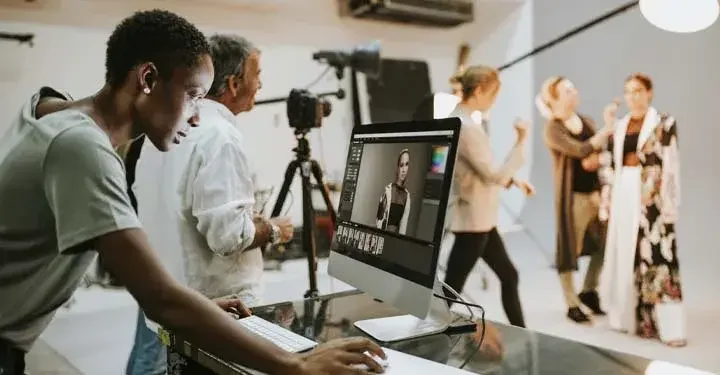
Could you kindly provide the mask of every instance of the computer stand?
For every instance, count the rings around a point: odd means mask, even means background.
[[[442,333],[449,328],[452,321],[450,310],[446,301],[435,297],[435,295],[444,295],[440,280],[436,280],[433,289],[433,296],[431,300],[429,311],[425,319],[420,319],[412,315],[403,315],[385,318],[381,318],[358,321],[354,323],[355,327],[379,342],[389,343]]]
[[[288,194],[296,172],[300,173],[302,188],[302,207],[303,211],[302,246],[307,255],[308,267],[309,288],[305,294],[304,298],[312,298],[318,296],[317,277],[317,255],[315,239],[315,213],[312,202],[312,189],[311,174],[315,179],[320,189],[334,228],[336,221],[336,213],[334,209],[327,189],[325,185],[322,170],[318,162],[311,158],[309,143],[306,136],[308,130],[296,129],[295,133],[298,143],[294,149],[295,159],[288,164],[277,200],[272,210],[271,217],[276,217],[280,215]]]

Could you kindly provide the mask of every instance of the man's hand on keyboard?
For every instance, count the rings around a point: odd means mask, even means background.
[[[222,309],[227,312],[233,313],[239,315],[238,318],[246,317],[252,315],[250,309],[246,307],[243,303],[241,299],[237,298],[218,298],[213,301]]]
[[[375,361],[369,356],[363,353],[368,352],[374,354],[383,359],[386,359],[386,355],[378,345],[367,339],[356,337],[354,338],[342,339],[330,341],[317,347],[309,353],[301,355],[302,363],[298,375],[360,375],[384,372],[382,366]],[[372,372],[362,371],[352,365],[363,364],[367,366]]]

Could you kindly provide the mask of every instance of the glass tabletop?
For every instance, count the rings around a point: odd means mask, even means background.
[[[477,336],[469,329],[447,334],[438,334],[395,343],[379,343],[385,347],[457,368],[466,362],[465,370],[475,373],[491,375],[517,374],[540,375],[575,375],[579,374],[596,375],[653,375],[646,371],[652,360],[585,344],[504,324],[488,321],[495,331],[503,349],[501,355],[485,348],[478,350]],[[253,314],[320,343],[339,338],[364,335],[352,325],[360,320],[401,315],[396,309],[359,292],[344,292],[300,301],[281,303],[253,308]],[[171,355],[180,355],[185,362],[196,362],[204,367],[212,369],[212,373],[235,374],[246,374],[251,373],[237,365],[225,362],[204,352],[199,348],[193,348],[192,344],[170,334],[169,342]],[[456,315],[456,321],[464,320],[464,316]],[[185,374],[191,371],[176,371],[175,374]]]

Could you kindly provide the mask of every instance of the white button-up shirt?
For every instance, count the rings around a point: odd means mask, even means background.
[[[254,240],[255,230],[253,219],[254,191],[249,165],[243,149],[243,137],[238,129],[235,117],[224,105],[204,98],[200,104],[200,126],[191,130],[187,138],[169,152],[159,152],[149,141],[145,141],[136,168],[136,179],[132,189],[138,201],[138,214],[153,247],[158,252],[163,263],[174,277],[194,289],[211,298],[232,295],[240,297],[249,305],[255,305],[259,302],[262,286],[263,259],[260,249],[246,249]]]

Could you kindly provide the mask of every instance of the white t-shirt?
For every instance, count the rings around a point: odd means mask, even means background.
[[[263,270],[263,259],[260,249],[247,249],[254,239],[255,231],[253,220],[254,192],[250,169],[242,145],[243,139],[232,113],[223,105],[205,98],[200,104],[200,126],[191,130],[187,138],[169,152],[159,152],[149,141],[144,143],[136,168],[135,182],[132,188],[138,203],[138,213],[153,247],[159,252],[162,262],[175,278],[210,298],[232,295],[240,297],[249,305],[257,305],[262,291],[261,278]]]

